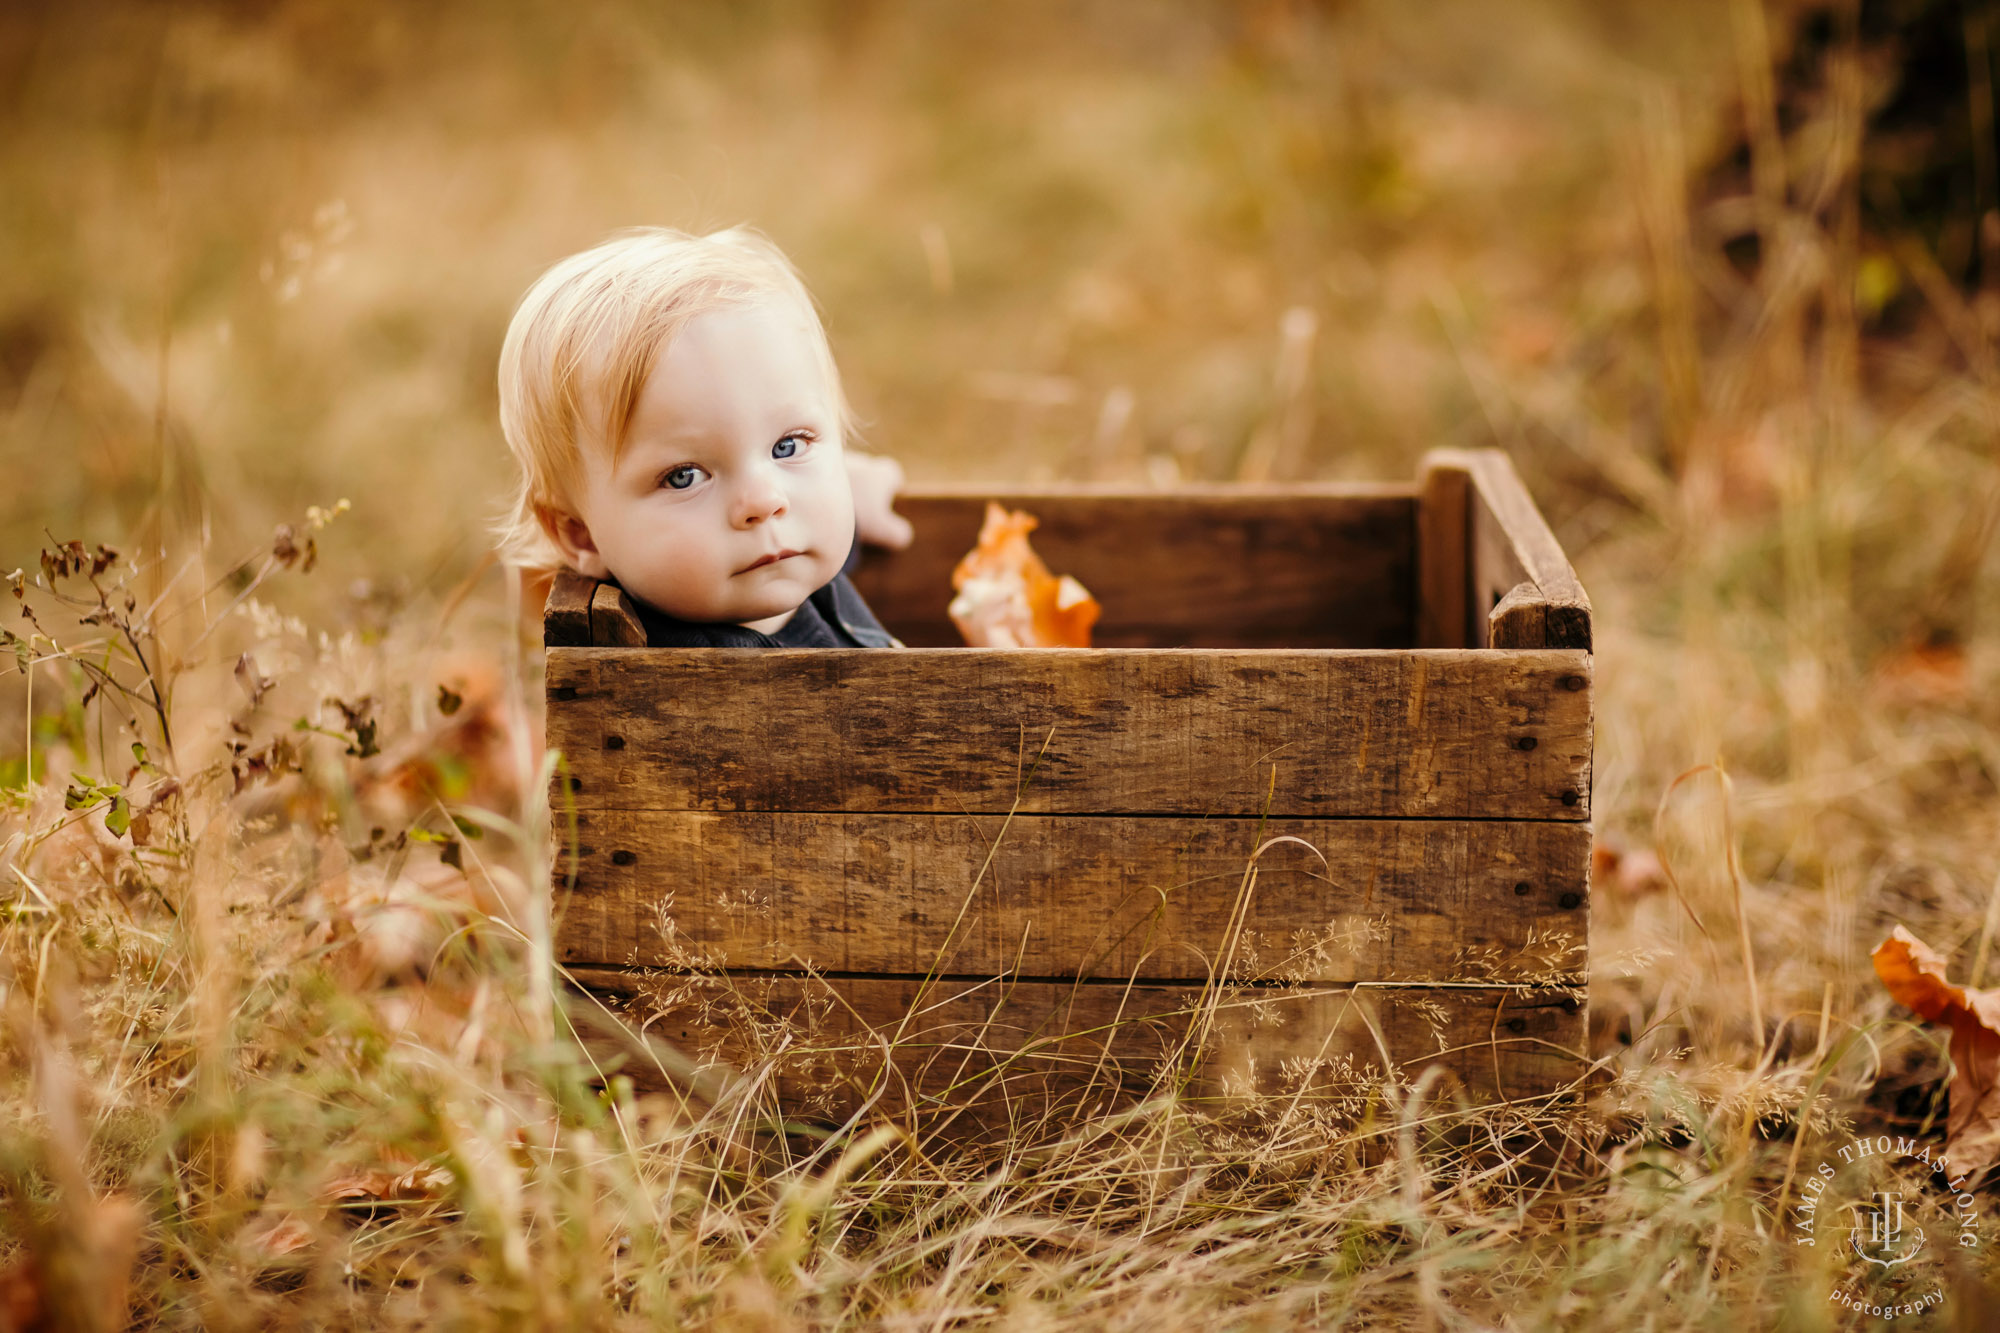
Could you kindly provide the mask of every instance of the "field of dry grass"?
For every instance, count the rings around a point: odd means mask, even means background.
[[[1693,6],[1104,3],[983,10],[931,2],[350,7],[300,0],[272,5],[25,7],[0,21],[0,564],[8,666],[0,702],[0,1328],[146,1326],[1844,1328],[1868,1322],[1827,1299],[1844,1272],[1832,1247],[1793,1244],[1802,1179],[1859,1132],[1943,1138],[1944,1040],[1887,999],[1868,952],[1900,922],[1975,983],[2000,975],[2000,452],[2000,296],[1967,291],[1923,251],[1858,227],[1853,162],[1877,67],[1843,64],[1805,111],[1755,131],[1784,23],[1745,0]],[[1536,1128],[1563,1151],[1468,1163],[1397,1089],[1339,1132],[1271,1112],[1250,1135],[1171,1098],[980,1157],[929,1153],[869,1122],[824,1140],[763,1134],[759,1071],[687,1103],[602,1084],[575,1033],[610,1023],[563,989],[550,962],[538,657],[484,533],[505,489],[492,375],[510,304],[542,266],[622,225],[746,222],[771,233],[814,284],[869,442],[922,480],[1407,478],[1426,447],[1494,443],[1512,450],[1596,601],[1598,690],[1591,1054],[1607,1077],[1583,1106],[1470,1119],[1475,1134]],[[1986,1327],[1988,1242],[1924,1271],[1953,1301],[1929,1326]],[[1711,169],[1747,121],[1742,190]],[[1861,1195],[1890,1178],[1867,1160],[1842,1179]],[[677,1052],[637,1039],[631,1050],[678,1076]]]

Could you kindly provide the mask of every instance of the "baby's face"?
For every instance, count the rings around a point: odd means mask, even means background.
[[[680,331],[643,386],[622,452],[613,466],[607,447],[586,447],[579,505],[589,548],[570,551],[581,572],[599,578],[614,577],[626,591],[673,617],[696,622],[740,624],[770,632],[840,570],[854,537],[851,488],[841,455],[839,423],[804,317],[773,301],[697,315]]]

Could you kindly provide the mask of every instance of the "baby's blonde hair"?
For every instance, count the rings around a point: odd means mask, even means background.
[[[776,245],[754,230],[739,226],[698,236],[666,228],[635,228],[553,265],[525,294],[510,323],[499,361],[500,426],[521,473],[515,500],[495,532],[504,557],[531,569],[560,569],[566,562],[544,529],[544,515],[556,511],[574,514],[582,437],[594,423],[616,460],[645,382],[659,357],[686,323],[700,314],[774,298],[797,308],[807,320],[844,440],[854,438],[854,424],[818,313],[800,276]]]

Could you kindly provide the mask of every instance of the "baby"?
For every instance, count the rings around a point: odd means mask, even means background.
[[[890,460],[843,452],[853,424],[825,334],[803,281],[778,249],[755,232],[737,227],[698,237],[666,229],[636,229],[556,264],[530,288],[512,319],[502,350],[499,375],[502,429],[522,474],[515,505],[500,535],[505,554],[530,569],[569,568],[619,585],[634,600],[652,646],[783,647],[897,647],[846,578],[858,534],[883,545],[907,545],[909,526],[890,509],[901,470]]]

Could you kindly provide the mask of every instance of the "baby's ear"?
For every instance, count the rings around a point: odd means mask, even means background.
[[[570,566],[588,577],[604,580],[612,578],[587,526],[580,518],[551,506],[537,505],[536,516],[544,532],[557,548]]]

